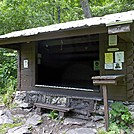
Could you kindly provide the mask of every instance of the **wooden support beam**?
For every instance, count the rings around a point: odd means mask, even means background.
[[[93,36],[89,35],[75,37],[65,38],[50,40],[46,40],[42,42],[43,45],[43,43],[49,46],[53,46],[66,45],[75,44],[79,44],[86,43],[95,42],[99,41],[99,35],[97,34],[95,35],[91,35]]]
[[[104,106],[105,122],[105,127],[107,132],[108,131],[109,123],[109,115],[108,102],[108,93],[106,85],[102,85],[103,92]]]

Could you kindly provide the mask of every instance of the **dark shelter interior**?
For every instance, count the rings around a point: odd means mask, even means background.
[[[39,41],[38,43],[37,52],[38,50],[37,54],[36,79],[36,84],[41,85],[53,86],[68,87],[74,88],[89,89],[98,90],[99,88],[95,86],[93,86],[93,83],[91,79],[92,76],[99,75],[99,37],[98,35],[94,35],[90,36],[86,35],[86,36],[75,37],[69,38],[60,39],[52,40],[47,40]]]

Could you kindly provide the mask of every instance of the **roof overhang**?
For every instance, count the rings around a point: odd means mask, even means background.
[[[122,26],[128,24],[133,23],[134,17],[134,10],[126,12],[113,14],[102,16],[104,17],[95,17],[87,19],[74,21],[63,23],[50,25],[50,26],[41,27],[23,30],[21,31],[16,31],[8,34],[2,35],[0,37],[0,45],[11,44],[26,42],[36,41],[41,40],[53,39],[70,37],[77,36],[94,34],[107,33],[108,33],[108,28],[115,26]]]
[[[77,27],[77,29],[75,28],[64,30],[55,31],[49,32],[39,33],[35,35],[25,36],[12,37],[8,38],[0,39],[0,45],[11,44],[26,42],[36,41],[43,40],[63,38],[73,37],[77,36],[88,35],[102,33],[106,33],[107,31],[107,29],[105,25],[101,25],[97,26],[87,27],[82,27],[78,29]]]

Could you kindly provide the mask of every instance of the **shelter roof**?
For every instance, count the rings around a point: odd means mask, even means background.
[[[37,35],[47,33],[61,31],[63,31],[75,29],[80,29],[90,27],[103,25],[105,26],[109,26],[113,25],[129,23],[133,22],[134,18],[134,10],[131,10],[131,11],[119,13],[106,15],[102,17],[96,17],[80,20],[63,23],[50,25],[49,26],[33,28],[19,31],[12,32],[7,34],[3,35],[0,36],[0,42],[4,40],[7,40],[11,38],[26,37],[34,36]]]

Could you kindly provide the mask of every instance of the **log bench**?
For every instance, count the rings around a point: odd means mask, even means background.
[[[39,103],[35,103],[33,104],[37,107],[37,111],[40,112],[41,112],[42,107],[44,109],[54,110],[59,112],[59,116],[62,117],[64,117],[64,114],[72,110],[72,108],[65,107],[53,105],[54,104],[48,104],[44,103],[46,104]]]

